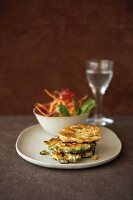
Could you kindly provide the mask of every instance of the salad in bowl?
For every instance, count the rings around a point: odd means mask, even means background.
[[[95,100],[88,98],[88,95],[86,95],[81,98],[78,97],[76,93],[67,88],[59,91],[55,90],[55,91],[50,92],[46,89],[44,89],[44,92],[52,99],[50,102],[46,103],[36,103],[34,107],[33,112],[41,126],[45,129],[44,130],[53,135],[57,135],[59,131],[65,127],[72,125],[80,124],[84,124],[87,118],[90,113],[96,106]]]

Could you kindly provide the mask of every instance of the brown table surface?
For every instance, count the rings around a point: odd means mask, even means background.
[[[106,200],[104,199],[122,200],[133,199],[133,117],[114,117],[115,123],[110,127],[119,137],[121,141],[123,146],[122,150],[120,154],[116,159],[109,163],[96,167],[87,169],[73,170],[68,170],[52,169],[40,167],[27,162],[20,157],[15,150],[15,146],[16,140],[20,132],[25,128],[33,124],[37,123],[33,116],[1,116],[0,119],[0,200],[11,200],[9,199],[18,200],[29,199],[36,200],[34,199],[41,200],[39,199],[52,200],[56,199],[65,200],[67,199],[72,200],[89,200],[87,199],[95,200],[99,199]]]

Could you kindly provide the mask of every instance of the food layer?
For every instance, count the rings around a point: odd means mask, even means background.
[[[87,150],[82,153],[67,153],[52,151],[51,155],[52,157],[53,158],[57,160],[61,163],[63,164],[72,163],[76,163],[83,158],[88,158],[93,156],[94,155],[94,151],[96,150],[92,149],[94,150]]]
[[[61,163],[65,164],[68,163],[75,163],[82,159],[83,158],[88,158],[92,157],[92,159],[95,155],[95,153],[96,141],[97,141],[101,138],[100,134],[100,130],[98,127],[94,126],[88,126],[80,124],[79,125],[75,125],[64,128],[63,130],[59,132],[58,137],[52,138],[50,140],[46,141],[44,141],[45,143],[51,151],[51,157],[55,159]],[[93,158],[96,159],[97,159],[97,157]]]
[[[74,142],[68,143],[69,142],[64,142],[60,139],[57,137],[55,138],[53,138],[47,141],[44,142],[47,144],[49,149],[53,151],[59,152],[70,153],[81,153],[85,151],[86,150],[88,150],[94,148],[96,144],[95,142],[87,143],[78,143]]]
[[[60,131],[58,135],[60,139],[64,142],[76,142],[78,143],[91,142],[99,140],[101,138],[100,133],[100,129],[98,127],[94,126],[88,126],[81,124],[80,125],[70,126],[65,128],[61,131]]]

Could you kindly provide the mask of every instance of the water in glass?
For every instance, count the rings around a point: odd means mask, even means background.
[[[113,61],[109,60],[96,60],[92,59],[94,60],[89,60],[87,61],[86,74],[87,80],[90,87],[94,96],[97,105],[95,109],[94,116],[93,118],[88,118],[88,123],[93,124],[103,125],[108,125],[113,123],[113,119],[108,118],[104,117],[102,112],[103,102],[103,95],[104,95],[106,90],[108,87],[113,76]]]
[[[86,73],[86,74],[89,85],[92,89],[93,90],[97,89],[101,91],[102,94],[104,94],[106,90],[109,85],[113,75],[113,72],[111,71],[93,72],[95,71],[89,70],[87,68]]]

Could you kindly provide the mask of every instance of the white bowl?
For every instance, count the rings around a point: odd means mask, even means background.
[[[84,124],[89,114],[87,113],[75,116],[61,117],[46,117],[36,113],[34,108],[33,111],[33,112],[37,119],[39,123],[45,131],[54,136],[57,136],[59,131],[61,131],[63,128],[71,125]]]

